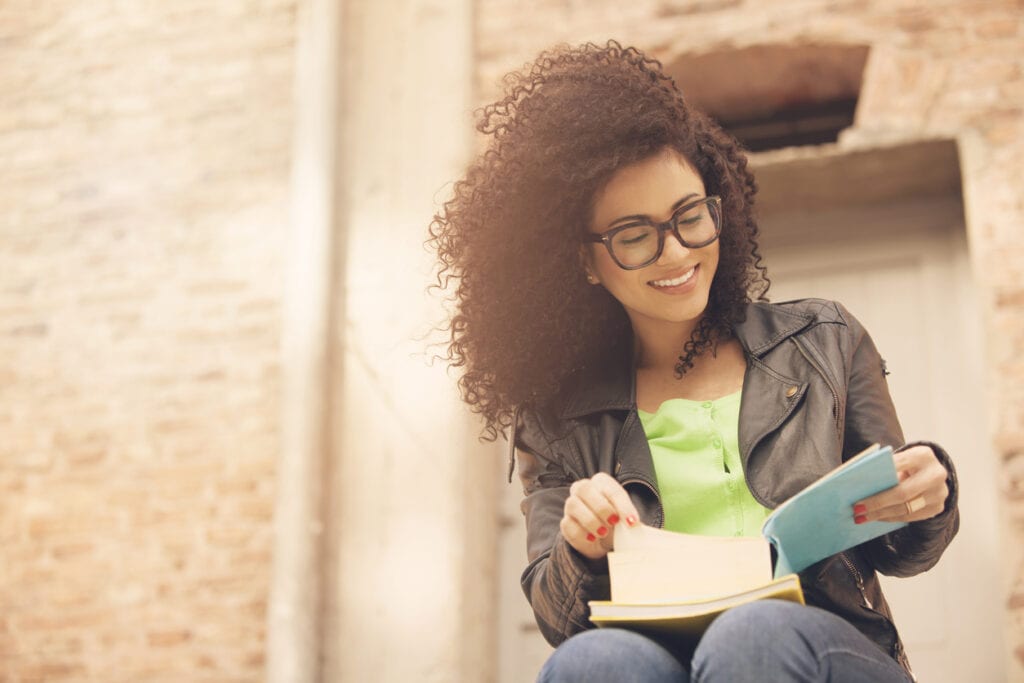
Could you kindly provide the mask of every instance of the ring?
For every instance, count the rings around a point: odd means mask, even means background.
[[[919,496],[911,500],[905,502],[906,509],[908,515],[912,514],[921,509],[925,507],[925,501],[923,496]]]

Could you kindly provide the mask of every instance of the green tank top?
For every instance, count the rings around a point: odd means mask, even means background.
[[[738,446],[738,426],[741,391],[712,401],[696,401],[684,399],[668,399],[653,413],[638,411],[650,448],[665,516],[665,529],[694,534],[725,536],[758,536],[765,519],[771,511],[754,500],[745,482]]]

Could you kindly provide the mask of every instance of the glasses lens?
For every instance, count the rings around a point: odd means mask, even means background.
[[[637,266],[647,263],[656,256],[658,245],[658,230],[652,225],[637,225],[617,232],[611,240],[611,247],[616,259],[624,266]]]
[[[679,234],[687,245],[702,245],[714,239],[717,234],[719,221],[718,205],[710,201],[704,201],[690,208],[677,216],[676,223]]]

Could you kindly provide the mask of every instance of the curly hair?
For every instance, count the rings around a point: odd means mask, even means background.
[[[450,335],[445,361],[463,370],[458,384],[464,401],[485,419],[483,438],[492,440],[510,424],[516,407],[538,409],[552,406],[573,375],[609,361],[612,352],[633,336],[623,307],[603,288],[587,284],[580,256],[581,237],[587,232],[594,198],[618,169],[671,148],[681,154],[703,178],[707,193],[721,196],[723,215],[719,264],[713,280],[707,310],[681,353],[675,372],[681,378],[698,355],[728,336],[753,296],[764,301],[769,283],[757,246],[758,229],[752,213],[756,186],[738,142],[687,103],[658,60],[611,40],[605,45],[559,46],[542,53],[532,65],[506,76],[506,96],[478,111],[477,130],[491,137],[489,147],[472,163],[430,225],[428,244],[437,251],[440,263],[435,288],[454,287],[455,312],[445,329]]]

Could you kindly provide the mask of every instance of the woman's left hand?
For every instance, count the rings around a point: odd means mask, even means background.
[[[912,522],[931,518],[943,511],[949,492],[946,482],[947,472],[930,447],[919,445],[894,453],[894,462],[900,482],[893,487],[861,501],[854,506],[855,522],[859,524],[868,521]]]

